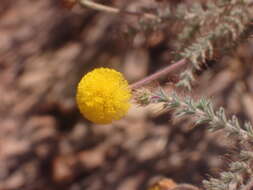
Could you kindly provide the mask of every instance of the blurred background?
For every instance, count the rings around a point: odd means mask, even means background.
[[[103,126],[90,123],[81,116],[75,104],[75,96],[76,86],[81,77],[90,70],[97,67],[112,67],[122,72],[130,83],[138,80],[170,64],[171,58],[170,54],[173,49],[169,44],[173,37],[173,30],[168,26],[160,30],[149,32],[134,32],[139,22],[136,18],[121,15],[117,17],[76,6],[71,10],[66,9],[57,0],[27,0],[17,1],[1,0],[0,11],[0,165],[0,190],[54,190],[58,189],[67,190],[138,190],[147,189],[155,180],[166,177],[178,183],[188,183],[201,187],[201,181],[211,175],[215,176],[222,170],[226,168],[231,159],[230,155],[238,150],[238,144],[224,138],[223,132],[209,133],[204,126],[194,127],[190,119],[174,120],[172,112],[160,112],[161,107],[149,106],[145,108],[133,105],[129,113],[125,118],[110,125]],[[252,63],[253,48],[251,39],[237,47],[231,55],[225,56],[221,60],[208,63],[209,69],[198,74],[198,83],[191,94],[195,98],[202,96],[208,97],[218,106],[224,106],[229,114],[236,114],[242,121],[253,120],[253,86]],[[179,1],[127,0],[102,0],[98,2],[119,7],[123,7],[129,10],[149,10],[162,8],[169,3],[175,5]],[[177,74],[172,74],[165,79],[165,83],[172,83]]]

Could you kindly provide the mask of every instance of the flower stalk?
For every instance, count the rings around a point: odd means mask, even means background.
[[[158,79],[163,76],[164,76],[181,68],[186,65],[186,61],[185,59],[181,59],[181,60],[171,65],[169,65],[163,69],[153,74],[146,77],[141,80],[134,83],[130,85],[131,89],[136,89],[141,87],[153,81]]]

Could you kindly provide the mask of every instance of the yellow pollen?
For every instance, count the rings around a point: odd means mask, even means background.
[[[130,106],[131,90],[129,87],[128,83],[124,78],[121,73],[109,68],[98,68],[86,74],[81,80],[78,85],[77,90],[76,100],[80,111],[84,116],[84,117],[93,122],[99,124],[107,124],[112,122],[112,121],[121,119],[127,112]]]

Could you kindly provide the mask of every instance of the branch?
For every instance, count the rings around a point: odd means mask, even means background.
[[[106,12],[114,14],[124,14],[133,16],[142,17],[146,17],[144,18],[160,21],[160,18],[157,16],[153,14],[148,13],[132,12],[124,10],[120,10],[120,9],[104,5],[94,2],[90,0],[79,0],[80,5],[85,7],[100,11]]]

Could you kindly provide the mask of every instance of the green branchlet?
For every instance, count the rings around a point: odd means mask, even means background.
[[[224,108],[221,107],[218,111],[215,111],[211,102],[207,99],[203,98],[198,101],[194,101],[191,97],[187,97],[183,99],[176,94],[169,95],[165,93],[163,89],[159,89],[157,92],[153,93],[146,91],[144,95],[148,101],[147,100],[146,104],[151,103],[164,103],[164,108],[169,109],[175,110],[176,117],[190,116],[194,118],[194,122],[196,125],[203,124],[207,124],[210,131],[224,130],[224,131],[228,136],[232,136],[240,141],[244,145],[248,144],[253,142],[253,128],[250,123],[246,123],[243,125],[240,124],[236,116],[234,116],[230,119],[226,116]],[[220,178],[211,178],[208,180],[204,180],[203,183],[204,187],[208,190],[227,190],[234,189],[239,190],[244,188],[246,184],[250,182],[250,177],[247,181],[241,176],[248,175],[248,176],[252,175],[251,163],[253,160],[253,152],[244,148],[239,155],[238,161],[232,162],[229,164],[229,168],[227,172],[220,173]],[[141,92],[138,96],[141,97]]]
[[[183,73],[180,77],[181,79],[177,85],[185,87],[189,90],[191,90],[191,85],[194,81],[193,76],[194,70],[201,70],[201,65],[207,61],[218,57],[222,57],[229,49],[233,48],[236,43],[240,41],[250,21],[248,2],[241,0],[219,0],[215,1],[207,1],[205,8],[199,3],[194,3],[188,8],[185,4],[181,4],[175,9],[167,8],[158,12],[159,22],[155,20],[151,22],[152,21],[141,20],[140,25],[143,30],[156,30],[166,25],[166,24],[181,23],[182,29],[178,35],[176,44],[175,45],[178,53],[177,57],[186,59],[189,64],[188,71]]]
[[[183,49],[179,50],[181,58],[185,58],[192,65],[189,69],[188,74],[181,75],[181,79],[178,86],[184,86],[190,89],[189,86],[193,81],[189,75],[193,76],[193,74],[189,74],[190,72],[194,72],[194,70],[201,70],[201,64],[206,62],[206,60],[213,59],[216,52],[220,54],[215,56],[220,56],[231,47],[239,40],[245,29],[250,20],[250,16],[248,12],[247,4],[240,1],[236,1],[232,2],[228,1],[223,1],[216,4],[212,3],[207,3],[207,9],[205,9],[200,6],[194,6],[187,14],[192,16],[190,17],[185,17],[186,19],[184,28],[182,32],[179,36],[179,42],[184,43],[190,41],[189,46],[182,45]]]
[[[241,126],[236,116],[232,116],[232,118],[228,119],[225,113],[225,109],[221,107],[215,112],[211,101],[207,100],[208,99],[203,98],[198,101],[194,101],[191,97],[186,97],[183,101],[175,94],[169,96],[161,89],[150,99],[154,100],[151,102],[164,102],[166,107],[170,109],[176,109],[176,117],[180,117],[188,115],[194,115],[196,125],[203,124],[208,124],[210,131],[216,131],[222,129],[226,130],[227,134],[230,136],[235,136],[242,141],[247,142],[253,142],[253,129],[252,125],[248,122]]]

